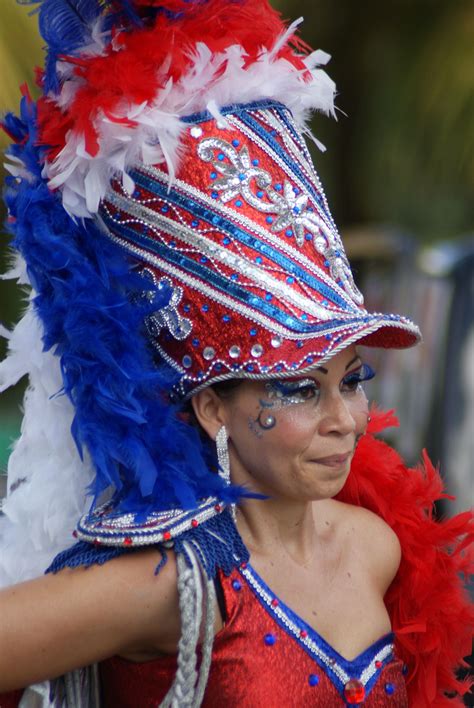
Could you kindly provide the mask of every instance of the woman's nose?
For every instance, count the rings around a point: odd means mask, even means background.
[[[339,391],[338,393],[330,394],[324,397],[324,401],[319,402],[322,408],[321,429],[321,434],[326,434],[334,432],[342,435],[346,435],[356,431],[356,422],[347,403]]]

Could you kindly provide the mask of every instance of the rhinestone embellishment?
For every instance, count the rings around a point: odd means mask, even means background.
[[[235,359],[239,357],[241,352],[240,347],[236,345],[232,345],[229,350],[229,354],[231,358]]]
[[[208,361],[212,360],[215,356],[216,353],[214,348],[210,346],[208,346],[204,348],[203,353],[203,357]]]
[[[260,357],[263,353],[263,349],[262,345],[258,344],[255,345],[251,347],[251,355],[256,358]]]

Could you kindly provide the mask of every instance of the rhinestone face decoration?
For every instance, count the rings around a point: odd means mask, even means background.
[[[183,158],[172,184],[168,173],[157,166],[140,165],[128,172],[136,187],[132,196],[116,181],[99,209],[106,234],[135,260],[141,270],[159,286],[170,290],[169,302],[146,318],[147,331],[160,356],[181,374],[175,394],[182,398],[215,380],[238,377],[271,378],[309,369],[311,362],[324,361],[349,343],[389,327],[393,337],[414,341],[418,332],[410,322],[393,316],[369,315],[361,306],[362,298],[354,285],[344,251],[308,150],[288,110],[278,102],[266,101],[249,105],[219,109],[226,121],[220,125],[206,112],[181,119],[188,126],[182,137]]]

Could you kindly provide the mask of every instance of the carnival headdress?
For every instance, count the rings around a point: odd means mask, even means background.
[[[32,302],[25,318],[11,336],[11,357],[2,366],[3,387],[28,371],[31,385],[25,407],[28,423],[12,457],[10,487],[19,487],[6,501],[5,510],[19,522],[22,494],[50,507],[64,497],[64,480],[55,481],[60,469],[68,468],[75,486],[89,483],[95,504],[107,488],[113,491],[113,508],[133,516],[174,508],[194,509],[205,499],[232,501],[239,494],[208,469],[215,465],[214,455],[180,413],[179,400],[211,382],[238,377],[278,377],[310,368],[353,342],[401,348],[417,342],[419,330],[405,317],[368,313],[354,281],[322,188],[303,138],[311,109],[333,114],[334,84],[320,67],[329,59],[322,51],[311,52],[294,34],[298,22],[287,28],[265,0],[132,2],[69,2],[42,0],[39,26],[48,45],[46,68],[39,78],[43,94],[36,103],[24,95],[21,118],[6,116],[4,126],[16,143],[11,149],[6,198],[13,243],[26,263],[26,279],[32,284]],[[55,509],[56,526],[47,535],[70,525],[85,497]],[[33,467],[32,446],[45,451],[40,473],[22,475]],[[73,446],[58,442],[69,426],[84,462],[79,461]]]

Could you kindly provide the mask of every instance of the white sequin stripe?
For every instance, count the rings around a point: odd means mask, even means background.
[[[264,602],[271,614],[274,614],[285,626],[298,641],[302,643],[330,669],[339,679],[344,686],[351,678],[338,663],[332,659],[308,636],[304,638],[300,637],[301,628],[296,625],[288,616],[279,604],[274,608],[271,603],[274,597],[267,592],[261,585],[248,567],[239,569],[254,590]]]
[[[151,222],[156,224],[166,232],[190,245],[195,246],[198,251],[211,259],[216,259],[234,270],[256,282],[258,287],[277,296],[282,301],[291,303],[302,311],[312,315],[319,320],[326,321],[334,317],[334,313],[319,305],[315,301],[302,295],[281,281],[271,276],[249,260],[239,256],[202,235],[197,236],[193,229],[184,225],[177,225],[173,219],[168,218],[145,206],[140,205],[116,194],[112,194],[109,198],[110,202],[127,214],[147,223]],[[339,314],[341,318],[353,317],[352,313],[343,312]]]
[[[263,228],[246,216],[210,197],[196,188],[177,178],[173,183],[173,188],[180,192],[185,196],[188,195],[217,214],[221,214],[227,219],[241,226],[247,231],[254,234],[263,241],[267,242],[284,253],[336,293],[346,303],[347,307],[358,314],[365,311],[355,305],[353,301],[343,289],[320,267],[301,252],[282,239]],[[139,171],[164,185],[168,185],[170,176],[154,167],[147,167],[141,165]],[[337,306],[332,305],[335,309]]]
[[[368,682],[375,674],[378,670],[376,664],[378,662],[382,662],[391,655],[392,655],[394,650],[394,646],[391,642],[384,646],[375,656],[370,663],[362,672],[360,676],[360,680],[363,684],[365,686]]]

